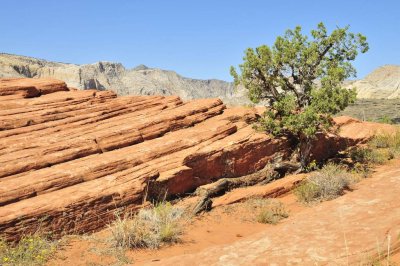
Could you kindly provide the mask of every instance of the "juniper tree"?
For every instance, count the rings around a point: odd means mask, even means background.
[[[293,30],[287,30],[283,36],[278,36],[272,48],[266,45],[247,49],[243,58],[243,63],[239,65],[239,73],[231,66],[231,74],[234,78],[235,85],[241,84],[247,89],[250,100],[257,104],[261,101],[268,103],[267,110],[258,122],[258,127],[275,136],[285,135],[296,141],[300,157],[300,161],[303,168],[308,166],[312,142],[317,133],[331,130],[332,122],[332,115],[336,114],[355,101],[356,95],[355,89],[346,89],[342,87],[343,80],[356,76],[356,70],[351,64],[360,52],[365,53],[369,48],[365,36],[349,32],[349,26],[342,28],[337,28],[329,34],[324,24],[320,23],[315,30],[312,30],[310,35],[303,34],[299,25]]]

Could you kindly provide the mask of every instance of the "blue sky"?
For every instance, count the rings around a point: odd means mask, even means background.
[[[141,64],[175,71],[185,76],[195,78],[214,78],[230,80],[229,67],[241,63],[243,52],[247,47],[255,47],[263,44],[272,45],[277,35],[283,34],[286,29],[301,25],[307,33],[321,21],[330,29],[340,26],[350,25],[353,32],[360,32],[367,36],[371,50],[366,54],[360,56],[354,64],[358,71],[358,77],[363,77],[377,67],[386,64],[400,64],[400,1],[396,0],[313,1],[309,0],[264,1],[250,0],[204,0],[200,1],[178,0],[130,0],[95,1],[91,0],[35,0],[2,0],[0,7],[0,52],[32,56],[49,60],[79,64],[92,63],[102,60],[120,62],[129,68]]]

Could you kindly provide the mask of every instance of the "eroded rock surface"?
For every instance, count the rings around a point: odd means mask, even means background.
[[[110,91],[87,90],[83,91],[69,90],[62,81],[43,79],[0,79],[0,233],[11,239],[17,239],[21,234],[32,232],[38,228],[51,231],[55,234],[88,232],[102,227],[112,219],[116,210],[123,209],[135,210],[140,207],[147,195],[154,197],[181,195],[192,191],[199,186],[223,177],[233,177],[254,172],[260,169],[278,153],[287,151],[286,141],[274,140],[264,134],[254,132],[250,124],[256,117],[256,110],[248,108],[227,109],[220,99],[202,99],[184,102],[177,96],[134,96],[118,97]]]
[[[80,91],[69,89],[63,81],[43,79],[0,79],[0,234],[11,240],[17,239],[23,234],[34,232],[39,227],[56,235],[87,232],[101,228],[115,217],[115,212],[121,210],[137,210],[148,197],[156,198],[182,195],[194,191],[197,187],[225,177],[236,177],[252,173],[259,170],[276,157],[288,157],[290,151],[287,140],[271,139],[268,135],[255,132],[251,125],[259,112],[252,108],[226,108],[220,99],[201,99],[185,102],[175,96],[131,96],[117,97],[114,92],[90,90]],[[351,136],[344,129],[343,136],[335,136],[333,141],[353,144],[365,140],[369,135],[359,135],[351,143]],[[359,122],[343,119],[341,126],[345,129]],[[329,153],[335,153],[341,146],[329,145]],[[324,147],[323,141],[319,147]]]

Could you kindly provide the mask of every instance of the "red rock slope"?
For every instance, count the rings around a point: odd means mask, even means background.
[[[25,233],[33,232],[39,227],[50,231],[55,235],[86,232],[101,228],[113,218],[116,211],[121,209],[134,210],[140,207],[146,196],[163,197],[167,195],[184,195],[199,186],[223,177],[234,177],[251,173],[261,168],[276,155],[288,153],[287,144],[284,140],[273,140],[264,134],[254,132],[250,124],[256,117],[256,110],[249,108],[237,108],[227,109],[219,99],[205,99],[182,102],[180,98],[172,96],[135,96],[117,97],[113,92],[89,90],[83,91],[69,90],[64,82],[50,79],[0,79],[0,233],[13,241]],[[347,144],[349,139],[347,135],[340,138],[334,137],[318,146],[325,155],[335,153],[342,145],[337,145],[338,141]],[[357,123],[345,120],[341,122],[344,128]],[[362,136],[354,142],[363,140]]]
[[[286,142],[271,140],[268,136],[254,132],[248,123],[255,119],[255,111],[251,109],[227,109],[219,99],[204,99],[183,103],[178,97],[146,96],[117,97],[110,91],[69,91],[63,82],[51,80],[3,79],[0,84],[0,233],[11,239],[16,239],[23,233],[29,233],[40,227],[55,234],[88,232],[102,227],[112,219],[116,210],[124,208],[135,210],[143,203],[145,193],[157,196],[184,194],[203,184],[222,177],[240,176],[260,169],[279,151],[285,152]]]

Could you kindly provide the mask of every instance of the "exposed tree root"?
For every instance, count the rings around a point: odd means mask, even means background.
[[[263,169],[252,174],[247,175],[235,178],[223,178],[216,181],[216,182],[205,185],[198,187],[194,193],[195,195],[200,196],[200,199],[195,206],[192,211],[193,214],[196,215],[202,212],[211,210],[212,204],[212,200],[211,198],[215,197],[220,196],[231,190],[235,188],[266,184],[276,179],[280,178],[289,172],[297,172],[300,168],[300,164],[296,163],[288,162],[277,162],[275,163],[266,165]]]

